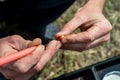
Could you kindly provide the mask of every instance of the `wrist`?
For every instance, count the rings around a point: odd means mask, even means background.
[[[92,7],[90,8],[96,9],[101,12],[103,11],[104,5],[106,0],[89,0],[86,5],[87,6],[88,5]]]

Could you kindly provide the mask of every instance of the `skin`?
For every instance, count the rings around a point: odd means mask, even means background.
[[[102,12],[103,10],[103,6],[105,2],[105,0],[89,0],[87,4],[78,10],[74,16],[63,28],[56,36],[62,35],[66,35],[65,36],[62,40],[62,48],[65,49],[79,51],[87,50],[88,49],[99,45],[106,41],[108,41],[110,37],[110,32],[112,28],[111,24],[110,23],[104,16]],[[11,36],[0,39],[0,48],[1,54],[0,52],[0,57],[13,53],[28,47],[35,45],[37,46],[36,50],[32,52],[33,53],[29,55],[18,60],[0,67],[0,71],[7,79],[16,80],[27,80],[42,69],[44,66],[50,59],[61,46],[61,44],[59,41],[55,40],[51,41],[45,48],[45,46],[41,44],[41,40],[37,38],[32,41],[26,40],[21,37],[22,36],[15,35],[13,36]],[[74,31],[79,28],[82,31],[76,34],[73,34],[73,30]]]
[[[10,63],[8,64],[6,64],[1,67],[0,66],[0,71],[7,79],[14,80],[27,80],[33,76],[35,74],[40,71],[41,71],[41,70],[44,66],[50,59],[59,48],[60,48],[61,44],[59,41],[54,40],[49,43],[46,47],[46,49],[44,45],[42,45],[41,40],[42,39],[37,38],[32,41],[23,39],[22,37],[17,35],[12,35],[14,36],[10,36],[0,39],[0,48],[1,54],[0,52],[0,57],[14,53],[31,46],[37,46],[37,48],[30,54],[29,55],[18,60]]]
[[[71,20],[67,23],[65,25],[62,29],[56,36],[65,35],[65,36],[62,40],[63,45],[62,47],[63,49],[79,51],[83,51],[97,46],[110,39],[110,32],[112,29],[112,27],[110,23],[104,16],[102,12],[103,11],[103,7],[105,2],[105,0],[89,0],[87,4],[83,7],[78,10]],[[78,34],[73,34],[73,31],[77,30],[75,29],[79,29],[82,31],[77,33]]]

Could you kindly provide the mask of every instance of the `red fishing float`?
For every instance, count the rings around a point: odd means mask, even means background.
[[[65,36],[64,35],[60,35],[55,38],[60,41],[61,43],[62,41]]]

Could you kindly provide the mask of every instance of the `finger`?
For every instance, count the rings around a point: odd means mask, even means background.
[[[96,24],[90,28],[86,31],[75,34],[73,34],[66,36],[62,39],[62,43],[74,43],[87,42],[91,42],[97,39],[98,38],[102,37],[103,36],[107,33],[110,32],[111,28],[112,29],[111,25],[107,22],[100,22]]]
[[[39,62],[36,66],[36,70],[39,71],[43,68],[43,67],[51,58],[55,53],[61,46],[61,43],[58,41],[54,40],[52,41],[47,45],[46,49]]]
[[[20,59],[21,60],[17,60],[17,61],[13,63],[14,70],[19,71],[17,72],[25,73],[26,72],[37,64],[42,55],[43,55],[44,47],[43,45],[39,45],[32,54],[29,55],[25,57]],[[13,69],[13,68],[12,67],[12,69]]]
[[[28,40],[24,40],[24,43],[22,43],[19,45],[20,49],[20,50],[34,46],[38,46],[38,45],[42,44],[42,40],[40,38],[36,38],[32,41]],[[21,44],[22,44],[22,45],[21,46]]]
[[[42,40],[40,38],[36,38],[31,42],[30,41],[27,45],[29,46],[27,47],[36,46],[42,44]]]
[[[69,44],[63,44],[62,49],[71,50],[79,51],[83,51],[97,46],[101,44],[106,41],[108,41],[110,37],[110,33],[109,33],[104,36],[92,42],[84,43],[83,41],[83,43]]]
[[[66,35],[70,34],[75,30],[86,21],[86,17],[85,19],[82,15],[82,17],[78,16],[74,16],[73,19],[72,19],[66,24],[65,25],[59,33],[58,32],[56,36],[62,35]]]
[[[40,62],[33,68],[33,69],[28,72],[24,73],[26,74],[21,74],[12,78],[12,79],[17,80],[27,80],[36,73],[38,72],[38,68],[41,66],[38,66]],[[60,43],[56,41],[53,41],[49,43],[46,49],[46,52],[43,54],[47,54],[50,53],[48,54],[52,53],[52,55],[54,51],[55,53],[55,49],[52,48],[59,48],[59,46],[58,46]],[[42,59],[43,57],[46,58],[47,58],[47,56],[43,55]],[[47,63],[45,61],[42,63]],[[37,71],[36,69],[37,67]],[[51,50],[52,50],[52,51],[51,52]],[[39,71],[40,71],[40,70],[39,69]]]
[[[17,50],[21,50],[26,48],[32,46],[40,45],[42,42],[40,38],[37,38],[32,41],[28,40],[26,40],[20,36],[19,35],[16,35],[8,37],[9,39],[9,43],[11,43],[11,47],[12,47]]]

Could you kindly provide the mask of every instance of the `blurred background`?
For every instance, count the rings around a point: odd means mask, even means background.
[[[88,50],[83,52],[79,52],[64,50],[59,50],[56,54],[48,63],[43,70],[32,78],[31,80],[47,80],[56,77],[60,76],[60,75],[68,73],[72,71],[77,70],[79,69],[95,63],[105,60],[114,56],[120,55],[120,0],[105,0],[107,1],[104,10],[104,14],[108,20],[112,23],[113,27],[112,31],[111,32],[111,39],[107,42],[98,47],[91,49]],[[66,11],[64,13],[61,17],[54,22],[55,24],[56,25],[61,29],[64,25],[66,23],[72,18],[74,14],[77,10],[79,8],[83,6],[87,1],[88,0],[76,0],[72,6]]]

